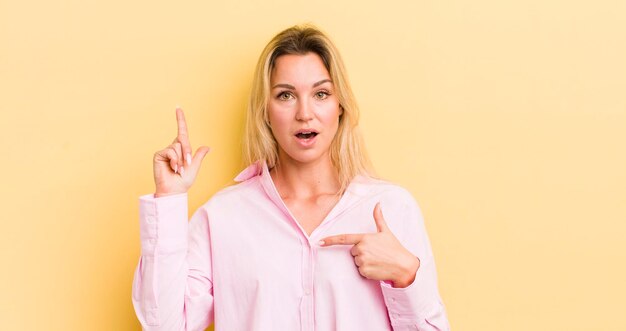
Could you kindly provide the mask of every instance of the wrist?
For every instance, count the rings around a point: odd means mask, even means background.
[[[154,194],[154,198],[158,198],[175,195],[186,193],[187,192],[155,192]]]
[[[416,275],[420,265],[420,260],[412,254],[410,259],[409,259],[400,267],[400,271],[398,276],[396,279],[392,280],[394,288],[406,288],[414,282]]]

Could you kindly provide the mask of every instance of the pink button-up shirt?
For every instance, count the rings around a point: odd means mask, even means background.
[[[152,194],[140,196],[140,221],[141,255],[134,277],[132,299],[139,320],[145,330],[203,330],[214,322],[216,331],[240,331],[413,330],[449,330],[444,306],[438,291],[435,263],[419,207],[409,192],[393,184],[360,176],[353,180],[337,204],[309,237],[287,208],[277,192],[266,165],[255,164],[245,169],[235,180],[242,182],[223,189],[197,210],[188,223],[187,194],[180,194],[156,198]],[[387,282],[367,279],[360,275],[350,252],[351,245],[320,247],[317,242],[326,236],[348,233],[372,233],[377,231],[372,215],[375,204],[379,201],[388,227],[405,247],[421,260],[414,283],[405,288],[394,288]]]

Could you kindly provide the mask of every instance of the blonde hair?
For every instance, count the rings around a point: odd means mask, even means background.
[[[278,57],[289,54],[304,55],[311,52],[317,54],[322,60],[334,85],[339,104],[343,111],[339,119],[338,129],[330,147],[330,155],[333,165],[336,170],[341,186],[340,192],[344,191],[356,175],[373,176],[373,171],[358,129],[359,111],[339,52],[332,42],[324,33],[313,25],[295,25],[279,33],[268,43],[260,56],[256,67],[248,106],[244,142],[244,161],[248,165],[257,161],[266,162],[270,169],[278,163],[278,145],[269,126],[267,107],[270,93],[270,75]]]

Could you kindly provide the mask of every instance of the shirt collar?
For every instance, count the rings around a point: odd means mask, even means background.
[[[352,181],[335,207],[331,211],[317,229],[312,233],[314,234],[327,223],[331,221],[369,195],[372,189],[372,182],[371,178],[361,175],[357,175]],[[246,181],[255,177],[259,176],[260,183],[263,189],[272,202],[287,215],[293,219],[293,216],[288,209],[279,194],[273,182],[266,162],[261,161],[257,161],[246,168],[235,177],[235,181],[240,182]]]
[[[267,166],[264,162],[262,166],[260,161],[258,161],[250,165],[238,174],[234,179],[235,181],[239,182],[243,182],[249,179],[261,174],[263,169],[267,167]]]
[[[259,160],[250,165],[237,175],[234,180],[238,182],[243,182],[253,178],[259,176],[259,180],[262,187],[268,196],[280,209],[287,214],[291,214],[290,213],[287,208],[279,194],[274,184],[270,174],[269,169],[266,162]]]

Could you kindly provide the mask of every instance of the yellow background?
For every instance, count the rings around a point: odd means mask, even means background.
[[[297,22],[314,22],[330,34],[342,52],[363,113],[362,124],[368,146],[379,174],[410,189],[422,206],[438,265],[440,288],[454,330],[626,330],[626,149],[626,2],[621,0],[577,1],[554,0],[508,1],[404,1],[400,2],[326,1],[12,1],[0,0],[0,151],[2,158],[0,252],[0,322],[2,330],[139,330],[131,303],[131,280],[139,256],[138,195],[153,192],[151,161],[153,153],[170,143],[176,134],[175,105],[185,108],[194,149],[202,143],[213,147],[190,194],[190,213],[241,170],[240,148],[244,111],[255,61],[263,46],[275,33]]]

